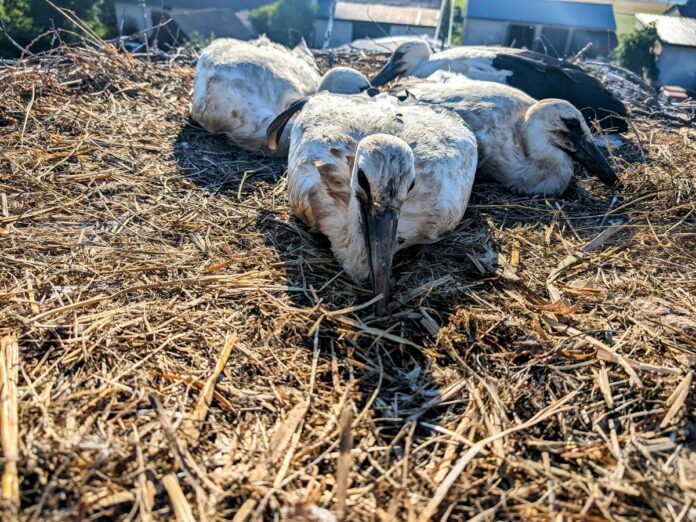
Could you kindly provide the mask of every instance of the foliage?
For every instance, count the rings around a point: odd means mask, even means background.
[[[194,31],[185,39],[184,43],[184,47],[198,53],[199,52],[210,44],[216,37],[214,33],[206,36]]]
[[[78,29],[50,4],[45,0],[0,0],[0,19],[4,28],[0,33],[0,56],[7,57],[13,57],[19,55],[19,50],[12,44],[7,35],[24,48],[41,34],[54,28],[64,28],[74,32]],[[55,5],[70,11],[87,24],[102,38],[107,38],[115,35],[116,27],[114,0],[54,0]],[[35,43],[32,47],[32,51],[41,51],[51,46],[51,38],[43,38]],[[65,39],[70,41],[76,38],[65,34]]]
[[[657,31],[653,24],[644,28],[627,35],[621,36],[619,45],[614,52],[614,57],[621,66],[630,70],[651,80],[657,79],[659,75],[654,49],[655,44],[658,38]]]
[[[273,41],[287,45],[293,44],[292,32],[298,32],[308,41],[312,32],[314,15],[316,10],[316,4],[311,0],[278,0],[274,3],[265,5],[251,12],[250,17],[257,32],[264,33]]]
[[[454,0],[452,35],[451,43],[454,45],[461,45],[463,36],[463,28],[464,16],[466,12],[467,6],[466,0]],[[452,0],[446,0],[445,5],[443,10],[444,16],[440,23],[440,25],[437,38],[442,41],[446,40],[449,32],[449,19]]]

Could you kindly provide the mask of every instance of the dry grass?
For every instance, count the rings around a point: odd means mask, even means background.
[[[193,69],[189,64],[135,60],[108,50],[71,49],[0,70],[0,332],[4,347],[19,341],[19,366],[2,374],[18,376],[16,401],[3,396],[2,423],[6,425],[14,401],[19,417],[18,447],[3,436],[4,470],[16,451],[21,520],[117,519],[164,520],[330,519],[338,514],[350,520],[503,519],[548,520],[696,520],[696,424],[693,375],[696,358],[696,130],[639,119],[631,143],[611,152],[625,187],[616,196],[593,180],[582,181],[569,197],[555,200],[514,196],[493,185],[479,185],[463,223],[441,243],[400,253],[396,266],[396,304],[392,318],[377,321],[363,305],[371,296],[345,278],[324,243],[291,217],[285,201],[284,163],[245,154],[190,123],[188,115]],[[358,66],[375,67],[375,59],[353,56]],[[9,514],[15,506],[10,492],[3,507]]]

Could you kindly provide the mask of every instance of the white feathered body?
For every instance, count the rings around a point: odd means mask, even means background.
[[[362,231],[351,194],[351,175],[358,141],[371,134],[388,134],[400,138],[410,146],[414,155],[416,174],[415,184],[401,208],[397,232],[398,249],[414,244],[434,242],[445,232],[454,228],[460,221],[467,207],[477,165],[476,141],[472,132],[456,114],[424,105],[399,103],[395,97],[383,94],[373,98],[320,93],[311,98],[297,118],[291,134],[288,186],[289,202],[294,213],[311,227],[327,236],[331,242],[334,253],[350,275],[358,281],[367,277],[367,265]]]
[[[473,47],[457,47],[433,54],[426,60],[420,63],[409,75],[419,78],[427,78],[437,71],[446,71],[463,75],[472,80],[478,80],[505,83],[507,78],[513,75],[513,71],[497,69],[493,64],[496,54],[497,48]]]
[[[459,114],[475,133],[479,149],[479,174],[494,179],[507,187],[522,193],[556,194],[565,189],[573,174],[572,160],[549,142],[548,137],[542,133],[536,134],[526,127],[525,116],[536,100],[519,90],[501,83],[470,80],[460,75],[442,71],[438,71],[425,80],[407,79],[394,88],[395,92],[406,90],[418,100],[447,108]],[[538,155],[529,153],[539,151]]]
[[[225,133],[234,142],[245,148],[255,151],[266,150],[266,129],[275,117],[295,101],[316,91],[321,77],[311,55],[304,45],[291,50],[262,38],[249,42],[232,39],[219,39],[214,41],[202,52],[197,65],[192,107],[192,117],[207,130],[214,133]]]

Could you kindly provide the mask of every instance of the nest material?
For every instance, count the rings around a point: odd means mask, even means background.
[[[397,520],[462,519],[696,520],[696,426],[693,373],[696,362],[696,133],[693,128],[637,118],[629,143],[609,152],[625,187],[616,196],[593,180],[583,180],[564,199],[517,197],[494,185],[478,184],[463,223],[439,243],[399,253],[395,266],[395,305],[391,319],[375,320],[366,304],[371,296],[346,278],[323,241],[290,216],[285,197],[284,163],[244,153],[196,126],[187,117],[194,70],[188,62],[136,59],[109,49],[63,49],[0,70],[0,311],[4,511],[17,510],[11,479],[18,478],[20,520],[179,519]],[[357,54],[340,58],[370,72],[384,58]]]

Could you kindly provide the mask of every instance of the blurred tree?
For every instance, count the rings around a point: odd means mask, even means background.
[[[442,20],[441,20],[437,38],[441,41],[446,41],[449,31],[450,15],[452,15],[452,44],[457,45],[461,45],[463,28],[464,14],[466,6],[466,2],[462,3],[462,0],[454,0],[454,5],[453,11],[451,11],[452,7],[451,3],[453,0],[446,0],[443,12],[444,15]]]
[[[29,42],[33,33],[33,23],[31,18],[28,14],[29,10],[28,0],[0,0],[0,30],[3,34],[0,37],[0,56],[7,57],[12,57],[17,55],[19,51],[11,41],[5,36],[4,31],[8,32],[14,40],[23,45]]]
[[[622,36],[613,56],[621,66],[632,71],[641,76],[650,80],[654,80],[658,78],[659,72],[654,51],[654,47],[658,37],[656,28],[652,25],[623,36]]]
[[[311,0],[279,0],[273,3],[265,5],[251,12],[250,17],[257,32],[265,34],[273,41],[287,45],[294,43],[292,35],[293,31],[300,33],[308,42],[312,33],[314,16],[316,9],[316,4]]]
[[[19,49],[6,37],[9,36],[22,47],[26,47],[39,35],[53,28],[64,28],[74,31],[78,29],[45,0],[0,0],[0,33],[0,56],[13,57],[19,55]],[[105,38],[117,35],[114,0],[57,0],[53,2],[58,6],[73,12],[81,20],[90,26],[100,37]],[[33,52],[44,50],[51,45],[51,38],[46,38],[39,41],[32,47]],[[73,41],[72,37],[67,37],[63,40]]]

